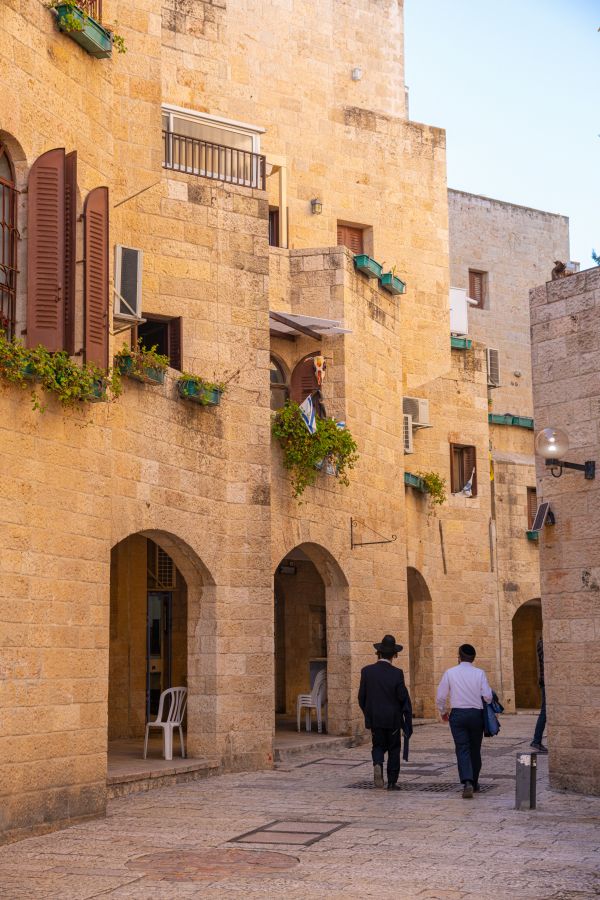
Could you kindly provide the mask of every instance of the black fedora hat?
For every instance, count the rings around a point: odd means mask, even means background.
[[[388,634],[383,637],[382,642],[373,644],[374,648],[379,652],[392,652],[397,653],[401,652],[403,648],[402,645],[398,645],[394,636]]]

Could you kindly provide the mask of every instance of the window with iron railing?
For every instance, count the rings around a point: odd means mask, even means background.
[[[163,113],[163,167],[212,179],[265,190],[266,168],[265,157],[259,153],[259,130],[218,119],[189,114],[176,108],[164,108]]]
[[[9,338],[14,338],[16,295],[17,259],[17,192],[13,165],[7,150],[4,145],[0,142],[0,330],[5,332]]]

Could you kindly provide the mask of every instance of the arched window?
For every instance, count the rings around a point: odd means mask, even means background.
[[[312,395],[316,413],[319,418],[326,418],[326,411],[320,387],[316,376],[314,362],[314,354],[311,354],[300,361],[295,367],[292,373],[290,384],[290,395],[292,400],[300,404],[305,400],[307,396]]]
[[[17,262],[17,195],[13,165],[6,147],[0,141],[0,330],[4,331],[10,338],[14,337]]]
[[[275,357],[270,356],[270,387],[271,391],[270,398],[270,406],[272,410],[277,410],[282,408],[289,396],[289,392],[286,375],[283,367]]]

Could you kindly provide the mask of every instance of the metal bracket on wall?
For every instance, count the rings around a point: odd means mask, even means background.
[[[363,542],[356,542],[354,539],[354,529],[360,524],[355,519],[351,518],[350,523],[351,551],[356,548],[365,546],[386,544],[391,543],[397,540],[397,535],[393,534],[390,538],[385,538],[373,529],[368,528],[374,534],[382,538],[382,540]]]

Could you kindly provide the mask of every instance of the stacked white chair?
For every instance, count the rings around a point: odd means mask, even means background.
[[[322,706],[327,704],[326,687],[326,675],[325,670],[320,670],[316,675],[311,692],[310,694],[301,694],[297,696],[297,729],[299,733],[301,729],[301,713],[303,708],[305,711],[305,725],[307,733],[311,731],[312,724],[311,720],[312,714],[312,709],[316,710],[317,725],[318,733],[322,733]]]

